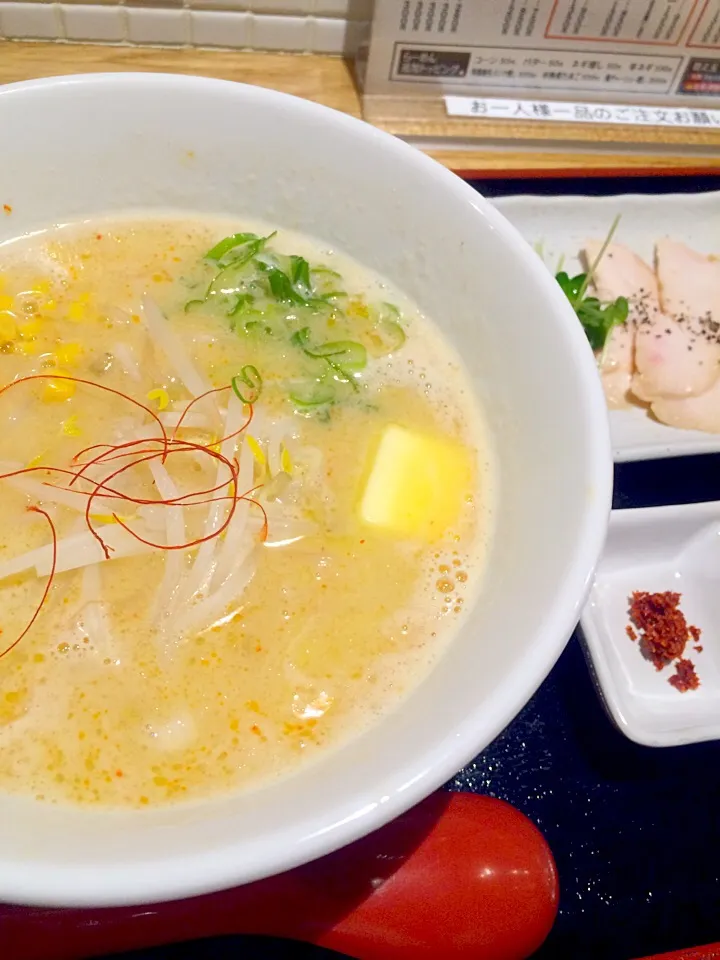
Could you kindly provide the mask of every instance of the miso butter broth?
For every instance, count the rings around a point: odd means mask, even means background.
[[[282,776],[367,727],[417,685],[447,644],[479,589],[492,526],[493,474],[483,421],[460,364],[431,322],[386,281],[313,240],[260,224],[171,218],[101,221],[61,228],[0,245],[0,387],[29,376],[0,395],[0,651],[10,648],[0,660],[0,789],[56,802],[141,806],[193,799]],[[56,571],[42,605],[52,561],[51,522],[57,535]],[[163,459],[162,432],[154,414],[174,446]],[[218,389],[188,408],[194,396]],[[15,645],[37,608],[37,619]]]

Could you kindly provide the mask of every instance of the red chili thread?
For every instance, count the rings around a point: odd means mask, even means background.
[[[19,378],[0,389],[0,396],[18,384],[34,380],[61,379],[97,388],[120,397],[143,410],[158,424],[162,436],[138,439],[115,444],[94,444],[78,452],[71,462],[77,466],[77,470],[49,465],[37,465],[0,474],[1,479],[37,472],[54,473],[72,478],[67,486],[43,481],[48,487],[87,496],[85,520],[89,530],[100,544],[106,559],[110,558],[111,550],[92,523],[91,508],[95,498],[118,499],[135,504],[190,507],[228,501],[231,505],[225,520],[218,529],[209,534],[184,544],[160,544],[144,539],[113,512],[113,519],[134,538],[151,547],[168,550],[188,549],[219,536],[229,527],[239,502],[244,500],[257,506],[263,514],[262,539],[267,539],[268,519],[264,506],[250,496],[263,485],[255,486],[242,494],[238,493],[239,464],[237,458],[230,459],[212,447],[241,435],[253,420],[253,405],[248,405],[248,418],[240,428],[210,445],[177,439],[177,431],[192,406],[209,395],[228,391],[230,387],[215,388],[190,401],[183,411],[171,436],[167,434],[163,423],[152,409],[119,390],[85,379],[48,373]],[[142,464],[161,457],[163,463],[173,454],[194,452],[206,454],[229,470],[229,478],[211,487],[172,498],[135,498],[109,485],[113,479]],[[33,626],[46,602],[55,577],[58,543],[57,532],[50,514],[39,505],[30,505],[27,510],[44,515],[50,527],[52,536],[52,560],[50,573],[41,599],[26,627],[13,643],[0,653],[0,659],[17,646]],[[134,458],[98,481],[88,476],[86,471],[94,466],[98,467],[130,457]],[[77,481],[90,485],[92,490],[72,490]],[[206,497],[228,487],[231,492],[218,497]],[[96,455],[80,464],[79,459],[87,454],[100,450]],[[148,444],[160,445],[160,449],[148,448]]]
[[[43,515],[46,519],[50,527],[52,538],[52,557],[51,568],[43,594],[31,618],[19,636],[5,649],[0,654],[0,660],[17,646],[30,630],[37,619],[46,601],[54,579],[57,562],[57,535],[55,526],[51,516],[41,507],[34,505],[27,507],[28,512],[34,512]]]

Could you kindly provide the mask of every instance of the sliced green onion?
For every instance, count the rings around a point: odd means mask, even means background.
[[[373,356],[378,357],[397,352],[404,344],[406,340],[405,330],[400,322],[401,316],[399,309],[395,305],[383,302],[377,310],[378,318],[369,334],[370,346],[370,351]]]
[[[223,273],[232,269],[239,269],[247,264],[261,253],[267,243],[275,234],[271,234],[266,237],[257,237],[243,245],[240,249],[233,247],[232,256],[223,258],[219,263],[222,268],[213,281],[213,286]]]
[[[401,318],[401,314],[399,308],[393,304],[388,302],[382,302],[380,309],[380,318],[399,322]]]
[[[290,276],[292,284],[307,298],[311,296],[312,292],[312,288],[310,276],[310,269],[308,261],[302,257],[294,255],[290,255],[290,262],[291,267]]]
[[[312,272],[318,274],[322,274],[333,277],[338,279],[342,279],[341,274],[336,271],[332,269],[322,265],[312,266]]]
[[[290,279],[283,271],[276,267],[266,267],[266,270],[272,295],[279,301],[296,305],[304,305],[307,303],[306,299],[294,288]]]
[[[264,238],[252,233],[241,233],[235,234],[222,240],[206,253],[205,258],[217,264],[220,268],[209,284],[202,299],[191,299],[185,305],[185,313],[189,312],[193,307],[203,305],[211,298],[227,291],[218,290],[218,284],[222,277],[230,270],[238,270],[247,264],[262,251],[265,246],[277,233],[274,232]],[[228,312],[231,317],[237,304]]]
[[[261,239],[259,236],[253,233],[238,233],[227,237],[220,241],[210,250],[205,255],[205,259],[216,261],[220,261],[227,253],[239,246]]]
[[[326,343],[316,348],[315,356],[341,365],[344,370],[351,372],[359,372],[367,366],[367,350],[361,343],[354,341],[336,341]]]
[[[244,331],[249,334],[257,332],[262,332],[266,334],[271,335],[273,331],[269,325],[258,319],[245,320],[244,327]]]
[[[333,341],[317,345],[310,345],[310,329],[305,327],[295,333],[291,339],[297,345],[309,356],[316,359],[332,360],[350,369],[357,371],[364,369],[367,363],[367,351],[363,345],[355,341]]]
[[[324,360],[332,370],[336,378],[351,385],[353,389],[357,392],[359,388],[352,374],[363,370],[367,363],[367,351],[363,345],[354,341],[336,341],[314,346],[310,345],[310,329],[306,327],[293,334],[291,341],[302,350],[308,356],[314,359]]]
[[[248,405],[256,403],[261,393],[263,383],[261,375],[255,366],[251,365],[246,365],[242,367],[240,374],[232,378],[231,384],[234,393],[243,403]]]
[[[274,231],[266,237],[261,237],[253,233],[238,233],[223,239],[205,254],[205,259],[220,262],[239,247],[247,247],[245,251],[237,256],[233,256],[229,262],[233,263],[240,259],[245,262],[260,252],[270,240],[276,236],[277,231]]]
[[[202,299],[196,299],[188,301],[185,305],[185,310],[186,314],[194,305],[202,305],[208,302],[212,298],[227,291],[218,290],[217,286],[221,279],[231,270],[237,270],[243,267],[252,258],[253,254],[251,251],[247,256],[237,258],[224,265],[220,269],[210,282]]]
[[[383,332],[388,343],[389,347],[389,352],[395,352],[403,346],[406,340],[406,334],[404,329],[398,322],[387,320],[383,322]]]
[[[380,320],[369,334],[370,346],[370,353],[375,357],[380,357],[395,353],[403,346],[406,340],[406,335],[404,329],[399,323],[389,320]]]
[[[252,294],[246,293],[237,294],[236,303],[228,313],[228,316],[235,317],[245,311],[246,308],[254,302],[254,298]]]
[[[299,384],[294,387],[290,393],[290,399],[300,408],[312,408],[322,406],[333,402],[335,398],[335,390],[331,383],[321,380],[316,380],[309,383]]]

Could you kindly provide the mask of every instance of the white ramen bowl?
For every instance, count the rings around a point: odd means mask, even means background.
[[[309,102],[259,88],[184,76],[113,74],[42,80],[0,87],[0,203],[12,206],[12,216],[0,216],[0,240],[60,223],[113,212],[182,210],[193,213],[256,218],[316,236],[391,279],[438,324],[464,360],[494,435],[499,481],[497,526],[482,595],[434,670],[403,702],[367,732],[280,782],[199,803],[141,811],[105,811],[48,805],[15,796],[0,796],[0,900],[55,905],[109,905],[177,898],[248,882],[321,856],[383,825],[441,785],[492,740],[525,704],[556,660],[576,624],[605,535],[611,488],[611,459],[605,406],[590,349],[580,326],[556,284],[518,233],[469,186],[413,148],[357,120]]]

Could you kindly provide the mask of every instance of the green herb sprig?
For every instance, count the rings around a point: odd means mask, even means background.
[[[613,328],[626,323],[629,312],[629,304],[626,297],[620,296],[613,301],[603,303],[597,296],[589,296],[587,292],[590,284],[594,282],[595,272],[613,238],[620,220],[619,214],[614,220],[608,233],[594,261],[590,266],[587,272],[571,277],[565,272],[558,272],[555,278],[574,310],[584,330],[593,350],[597,352],[602,351]]]

